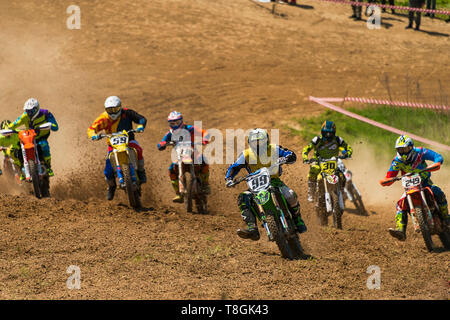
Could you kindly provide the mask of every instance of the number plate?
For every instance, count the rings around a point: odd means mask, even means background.
[[[250,178],[247,181],[248,186],[250,191],[253,192],[258,192],[262,190],[266,190],[269,187],[270,183],[270,175],[267,168],[263,168],[258,174],[254,175]]]
[[[416,175],[404,177],[402,179],[402,184],[404,188],[409,189],[417,186],[420,185],[421,181],[421,179],[419,175],[417,173]]]
[[[120,135],[122,136],[115,136],[110,139],[111,146],[112,145],[119,145],[126,144],[128,141],[128,137],[124,135]]]
[[[325,172],[329,172],[329,171],[333,172],[335,171],[337,166],[337,162],[333,160],[329,161],[326,162],[322,163],[321,164],[321,170]]]

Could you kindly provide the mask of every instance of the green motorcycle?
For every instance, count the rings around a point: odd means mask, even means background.
[[[258,210],[255,214],[257,218],[262,224],[267,233],[269,241],[275,241],[281,253],[282,257],[290,260],[302,258],[305,256],[300,242],[294,221],[289,209],[286,201],[278,187],[276,179],[271,179],[271,172],[278,169],[280,165],[285,164],[285,159],[281,158],[277,163],[268,168],[264,167],[246,176],[235,180],[230,186],[235,186],[243,181],[247,182],[249,190],[252,193],[254,201]]]

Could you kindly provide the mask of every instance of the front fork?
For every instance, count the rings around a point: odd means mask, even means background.
[[[333,211],[332,201],[331,200],[331,196],[328,190],[328,184],[325,176],[322,176],[323,183],[324,183],[326,209],[328,213]],[[336,187],[336,192],[338,197],[340,209],[343,210],[344,210],[344,203],[342,193],[339,186]],[[340,183],[340,181],[337,182]]]
[[[287,232],[288,228],[288,226],[285,215],[283,211],[280,206],[275,194],[272,190],[270,193],[274,204],[279,213],[280,220],[282,224],[284,231]],[[263,206],[257,203],[258,210],[260,214],[260,217],[259,217],[262,222],[262,224],[266,231],[268,236],[269,240],[272,241],[274,240],[266,221],[265,216],[265,212]]]
[[[119,181],[120,186],[124,188],[125,184],[123,173],[119,159],[118,152],[115,150],[113,151],[115,159],[117,176]],[[135,169],[131,162],[129,162],[129,164],[130,172],[133,183],[136,183],[137,181]],[[128,157],[128,152],[127,155]]]
[[[427,221],[430,228],[430,230],[434,230],[435,226],[435,225],[431,211],[426,200],[425,194],[423,190],[420,190],[420,192],[422,203],[422,208],[425,210],[426,216]],[[416,219],[416,213],[412,199],[411,195],[407,193],[407,199],[410,211],[410,215],[413,223],[415,233],[416,232],[420,232],[420,227]]]
[[[24,147],[23,143],[21,143],[21,147],[24,163],[23,167],[23,171],[25,174],[26,181],[30,181],[31,177],[30,169],[28,160],[27,151]],[[42,175],[46,173],[44,172],[40,162],[37,147],[35,143],[34,149],[35,159],[35,163],[37,167],[38,171],[38,174],[42,176]]]

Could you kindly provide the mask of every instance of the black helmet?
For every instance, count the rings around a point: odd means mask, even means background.
[[[8,129],[12,122],[8,120],[3,120],[0,124],[0,128],[1,130]]]
[[[321,130],[321,134],[323,139],[327,140],[331,139],[335,136],[336,132],[336,126],[333,121],[326,120],[322,125]]]

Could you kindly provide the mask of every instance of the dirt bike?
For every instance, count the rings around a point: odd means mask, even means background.
[[[202,182],[199,176],[200,164],[195,164],[194,157],[194,149],[193,145],[201,145],[201,143],[193,143],[190,141],[171,141],[168,145],[173,146],[176,153],[176,159],[178,167],[178,172],[179,190],[180,194],[183,194],[186,211],[191,213],[193,210],[193,204],[194,200],[198,214],[208,214],[207,201],[207,196],[203,191],[203,187]]]
[[[316,189],[317,191],[314,196],[314,200],[316,208],[316,213],[319,220],[319,224],[323,226],[328,226],[328,216],[332,215],[333,219],[333,225],[335,228],[342,229],[342,216],[344,208],[343,194],[342,193],[341,184],[338,173],[337,160],[345,158],[346,157],[339,156],[326,159],[320,157],[307,160],[306,163],[312,164],[313,163],[317,163],[321,170],[318,176]]]
[[[337,163],[338,169],[342,172],[346,180],[343,190],[344,202],[345,207],[345,200],[348,199],[353,203],[359,214],[367,216],[368,214],[363,203],[361,195],[358,189],[354,183],[352,179],[352,172],[346,168],[342,160],[342,159],[338,158]]]
[[[3,164],[3,173],[7,179],[11,182],[15,180],[18,184],[20,184],[20,180],[19,173],[20,168],[19,168],[14,164],[14,160],[9,156],[9,152],[11,152],[11,148],[0,147],[0,151],[3,152],[4,157]]]
[[[402,185],[405,191],[409,214],[413,223],[414,231],[418,233],[421,232],[426,246],[429,251],[433,251],[434,246],[433,241],[431,236],[437,234],[446,249],[450,249],[450,226],[446,225],[444,221],[442,221],[439,208],[431,188],[422,186],[422,180],[420,176],[420,172],[431,171],[436,171],[440,169],[440,164],[434,164],[418,172],[408,173],[402,176],[384,180],[387,182],[402,180]]]
[[[37,131],[47,131],[51,129],[52,123],[48,122],[39,126],[35,129],[28,129],[19,131],[7,129],[0,132],[4,135],[18,134],[23,158],[23,165],[22,170],[25,177],[25,181],[32,184],[34,194],[37,198],[50,197],[50,184],[46,166],[44,162],[40,160],[40,151],[38,145],[35,140],[38,134]]]
[[[131,207],[136,208],[141,208],[141,203],[140,199],[141,193],[141,189],[138,177],[136,173],[137,167],[137,154],[136,150],[129,146],[129,133],[137,133],[137,131],[133,129],[128,131],[124,130],[120,132],[109,134],[100,134],[98,140],[105,138],[109,139],[107,144],[111,146],[112,150],[109,154],[109,159],[114,170],[115,174],[119,181],[119,188],[125,191],[126,193]]]
[[[263,226],[267,233],[269,241],[275,241],[281,253],[282,257],[291,260],[301,258],[304,256],[303,250],[296,229],[295,223],[291,214],[286,200],[278,188],[271,184],[271,172],[278,169],[280,165],[285,164],[285,160],[282,158],[277,163],[269,167],[264,167],[256,171],[234,181],[229,187],[235,186],[243,181],[247,182],[249,190],[252,193],[254,201],[258,209],[255,216],[261,221]]]

